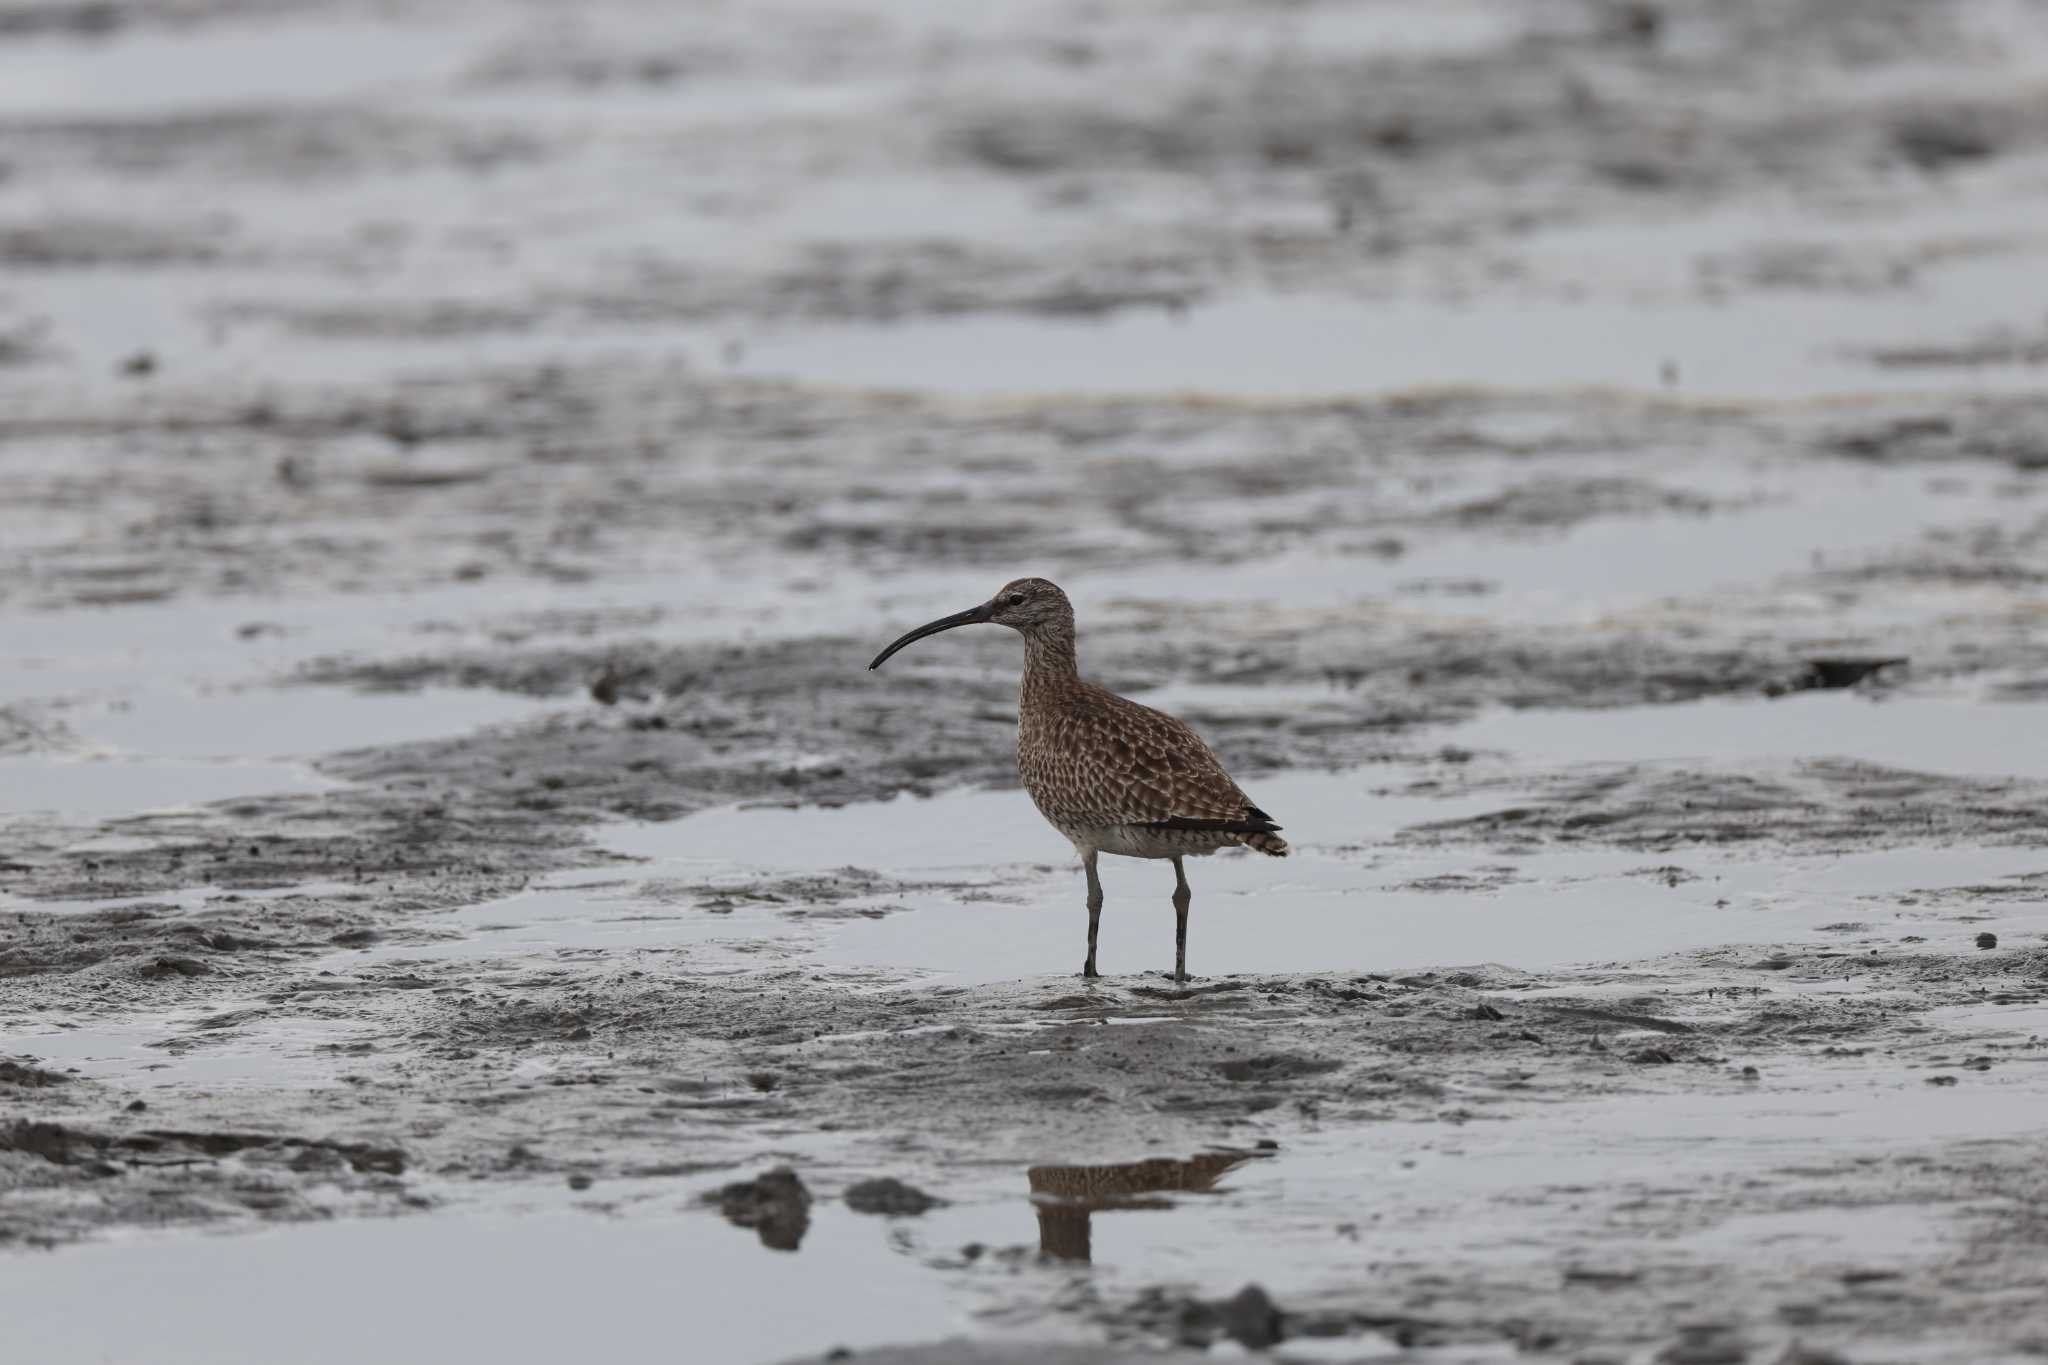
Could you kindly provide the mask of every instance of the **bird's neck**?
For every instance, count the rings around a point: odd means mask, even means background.
[[[1078,677],[1078,670],[1074,632],[1071,626],[1033,630],[1024,633],[1026,650],[1025,671],[1025,684],[1028,688],[1036,681],[1050,681]]]

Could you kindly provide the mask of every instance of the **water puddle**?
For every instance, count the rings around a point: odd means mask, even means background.
[[[2037,1043],[2048,1039],[2048,1001],[2029,1003],[2008,1003],[1941,1007],[1928,1011],[1924,1017],[1928,1023],[1946,1031],[1968,1036],[1972,1035],[2009,1046],[2016,1044]]]
[[[432,688],[396,693],[372,693],[327,687],[287,687],[205,692],[160,691],[91,710],[66,711],[67,723],[84,740],[171,758],[239,759],[314,756],[357,748],[400,744],[467,733],[488,726],[530,720],[560,707],[517,695],[476,689]]]
[[[600,885],[550,885],[462,910],[455,918],[436,921],[436,927],[452,935],[436,942],[383,944],[347,950],[313,962],[308,970],[347,974],[371,966],[407,963],[598,955],[621,961],[638,953],[687,954],[692,969],[758,967],[760,940],[780,937],[805,938],[803,925],[780,922],[773,910],[714,913],[633,892],[615,881]]]
[[[223,1011],[180,1011],[123,1015],[116,1024],[98,1021],[74,1029],[0,1036],[0,1049],[37,1057],[44,1065],[144,1091],[154,1086],[219,1093],[243,1088],[257,1092],[326,1090],[343,1085],[343,1077],[362,1068],[361,1049],[379,1032],[374,1024],[269,1011],[258,1021],[223,1023]]]
[[[136,814],[230,799],[325,791],[342,785],[290,760],[360,747],[462,734],[485,725],[532,718],[548,709],[530,699],[480,690],[437,689],[403,694],[370,694],[330,688],[292,688],[190,693],[166,688],[92,705],[61,706],[75,742],[63,753],[0,756],[0,814],[43,814],[76,820]]]
[[[884,1221],[822,1208],[799,1256],[762,1247],[708,1213],[679,1215],[672,1196],[661,1213],[624,1217],[566,1207],[526,1215],[453,1213],[427,1218],[357,1220],[210,1237],[144,1235],[55,1253],[14,1257],[1,1296],[11,1354],[46,1365],[270,1365],[286,1341],[290,1358],[302,1365],[354,1365],[367,1360],[489,1360],[504,1365],[550,1365],[569,1358],[642,1359],[653,1353],[743,1365],[964,1331],[969,1320],[935,1291],[938,1273],[891,1250]],[[120,1283],[131,1312],[92,1311],[110,1283]],[[372,1309],[337,1312],[337,1300]],[[536,1311],[506,1312],[507,1304],[531,1304]]]
[[[2037,323],[2035,302],[2013,293],[2011,265],[2002,263],[1945,269],[1918,295],[1771,295],[1747,300],[1740,310],[1702,299],[1572,300],[1543,295],[1455,300],[1408,296],[1351,300],[1304,296],[1239,296],[1175,312],[1123,311],[1102,320],[987,317],[749,335],[739,373],[857,387],[993,395],[1171,392],[1270,398],[1337,398],[1449,387],[1504,391],[1606,390],[1722,399],[1787,400],[1890,391],[2032,391],[2040,380],[2027,366],[1986,366],[1929,376],[1871,366],[1858,355],[1890,343],[1924,342],[1930,325],[1962,335],[2003,328],[2022,333]]]
[[[0,815],[46,814],[68,819],[94,819],[188,807],[234,798],[328,791],[341,784],[294,763],[224,762],[114,755],[80,757],[52,756],[0,756]]]
[[[1477,749],[1503,749],[1525,763],[1584,763],[1689,760],[1724,765],[1768,760],[1780,764],[1801,759],[1844,759],[1923,772],[1968,776],[2048,779],[2048,747],[2033,709],[2022,703],[1977,702],[1954,697],[1866,696],[1840,689],[1778,698],[1705,699],[1686,703],[1583,711],[1534,710],[1489,712],[1449,733],[1456,743]]]
[[[249,27],[201,26],[188,31],[139,32],[92,37],[11,38],[0,50],[0,115],[43,119],[178,114],[389,95],[395,90],[448,80],[460,69],[461,53],[442,36],[418,25],[281,22]]]

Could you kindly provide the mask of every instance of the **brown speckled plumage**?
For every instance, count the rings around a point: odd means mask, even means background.
[[[1177,950],[1176,979],[1185,979],[1186,914],[1191,897],[1181,859],[1242,845],[1276,857],[1289,852],[1276,822],[1254,804],[1226,773],[1210,748],[1183,722],[1083,681],[1077,673],[1073,611],[1063,591],[1045,579],[1024,578],[1005,585],[989,603],[910,632],[886,649],[871,668],[917,638],[953,627],[984,622],[1012,626],[1026,641],[1026,663],[1020,696],[1017,759],[1024,786],[1044,818],[1075,844],[1088,877],[1090,917],[1085,976],[1095,976],[1096,939],[1102,896],[1096,865],[1099,853],[1172,860],[1176,873]]]

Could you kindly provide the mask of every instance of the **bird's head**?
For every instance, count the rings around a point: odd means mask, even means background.
[[[895,653],[917,640],[956,627],[975,624],[996,624],[1008,626],[1028,636],[1041,633],[1072,630],[1073,614],[1069,600],[1058,586],[1044,578],[1028,577],[1008,582],[988,601],[958,613],[941,618],[909,632],[894,641],[871,662],[870,669],[877,669]]]

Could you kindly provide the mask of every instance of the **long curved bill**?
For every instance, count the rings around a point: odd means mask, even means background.
[[[988,603],[941,618],[908,632],[886,647],[869,665],[870,670],[878,669],[887,659],[911,643],[934,634],[961,626],[988,622],[992,613]]]

